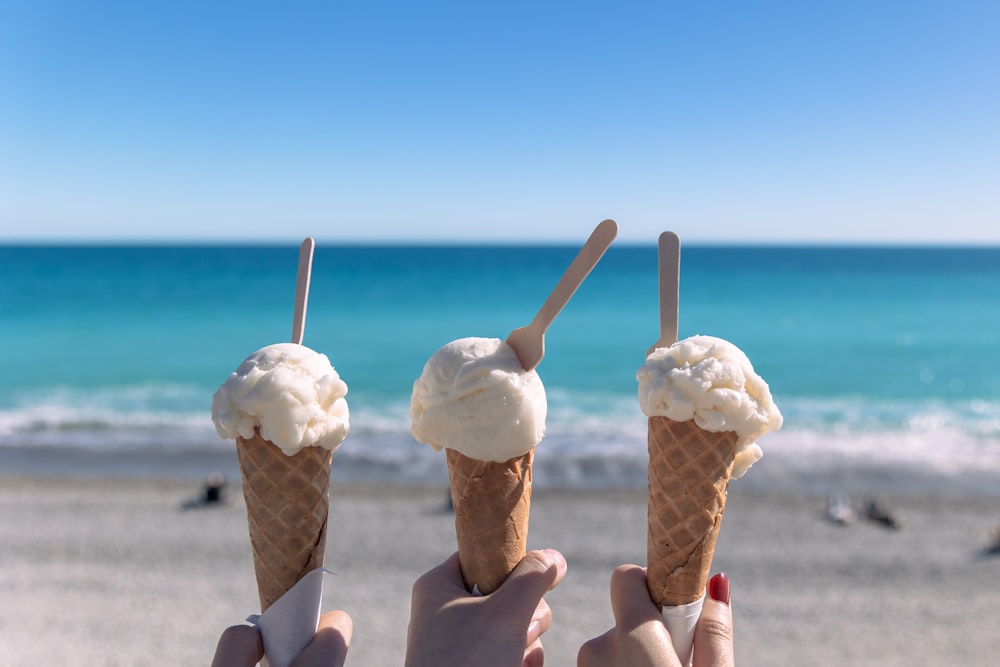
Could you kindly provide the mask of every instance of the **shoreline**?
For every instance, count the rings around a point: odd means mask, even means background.
[[[992,585],[1000,574],[1000,557],[986,554],[990,531],[1000,523],[1000,504],[995,497],[924,493],[882,493],[877,497],[902,520],[896,531],[863,519],[844,527],[824,520],[825,498],[797,490],[760,489],[733,484],[712,570],[726,572],[732,579],[738,665],[946,664],[989,665],[1000,650],[1000,637],[981,628],[1000,605],[1000,591]],[[184,511],[183,505],[198,496],[201,484],[193,480],[71,478],[1,474],[0,521],[4,559],[0,580],[6,603],[0,610],[0,643],[10,664],[208,664],[220,631],[254,612],[257,603],[245,512],[238,483],[229,483],[226,504]],[[327,580],[324,609],[343,608],[353,616],[356,631],[347,665],[401,665],[412,581],[454,551],[454,526],[442,487],[333,481],[327,567],[338,573]],[[611,572],[618,564],[645,560],[645,491],[542,489],[533,492],[529,548],[555,547],[564,553],[571,569],[562,585],[546,597],[554,613],[554,626],[544,637],[548,665],[573,665],[579,644],[612,626],[607,587]],[[60,642],[43,640],[58,626]]]
[[[785,493],[816,497],[835,495],[929,495],[955,497],[983,497],[1000,499],[1000,473],[990,470],[948,472],[928,469],[910,463],[872,462],[847,457],[819,462],[791,460],[782,455],[766,455],[744,477],[733,481],[731,488],[743,488],[756,493]],[[39,478],[75,480],[156,480],[191,483],[203,481],[218,472],[231,482],[239,482],[240,474],[235,450],[224,448],[141,448],[28,447],[0,445],[0,474]],[[646,461],[644,455],[626,458],[583,456],[572,459],[536,456],[534,480],[536,489],[595,491],[640,491],[646,488]],[[332,479],[335,484],[357,483],[433,489],[447,486],[447,468],[442,454],[420,452],[424,455],[409,462],[388,462],[334,452]]]

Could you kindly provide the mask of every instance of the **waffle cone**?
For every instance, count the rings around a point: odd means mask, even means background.
[[[657,415],[648,420],[649,481],[647,560],[647,582],[651,598],[660,607],[687,604],[702,598],[707,583],[724,509],[736,451],[737,435],[732,432],[715,433],[702,430],[693,421],[677,422]]]
[[[462,572],[468,591],[477,588],[481,594],[489,594],[498,588],[526,553],[526,546],[531,497],[533,449],[526,454],[503,462],[486,462],[468,457],[454,450],[446,449],[452,502],[455,513],[456,534]]]
[[[332,452],[320,447],[307,447],[291,457],[256,432],[252,439],[237,438],[237,450],[242,474],[250,537],[262,612],[310,571],[323,565],[325,551],[329,505],[329,489]]]

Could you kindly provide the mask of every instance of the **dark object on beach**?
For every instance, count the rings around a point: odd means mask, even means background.
[[[210,477],[204,489],[204,502],[207,504],[222,502],[225,485],[225,480],[221,474],[217,473]]]
[[[992,533],[992,541],[990,545],[984,548],[982,552],[984,556],[1000,556],[1000,526],[997,526]]]
[[[220,473],[211,473],[203,488],[201,496],[196,499],[188,501],[183,504],[183,509],[190,509],[202,507],[209,507],[221,505],[225,503],[225,490],[226,484],[224,476]]]
[[[884,508],[875,499],[871,499],[867,502],[865,515],[867,519],[888,529],[898,529],[902,526],[902,522],[895,514]]]
[[[825,516],[827,520],[837,525],[844,526],[850,525],[856,521],[857,516],[849,501],[845,496],[837,495],[830,495],[827,500],[827,506]]]

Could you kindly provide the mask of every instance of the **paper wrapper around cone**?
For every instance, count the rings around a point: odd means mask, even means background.
[[[446,449],[452,502],[455,514],[456,533],[461,567],[467,588],[471,591],[475,589],[485,595],[496,590],[525,555],[531,498],[533,449],[526,454],[503,462],[486,462],[468,457],[454,450]]]
[[[715,433],[702,430],[693,421],[677,422],[656,415],[648,420],[649,482],[647,559],[647,583],[652,600],[660,607],[688,604],[700,599],[705,590],[727,497],[738,437],[734,432]]]
[[[329,506],[329,492],[332,452],[320,447],[307,447],[291,457],[256,432],[252,439],[237,438],[237,450],[242,474],[251,543],[262,612],[309,572],[323,565],[325,552]]]

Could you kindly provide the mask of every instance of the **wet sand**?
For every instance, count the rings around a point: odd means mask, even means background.
[[[1000,652],[1000,556],[984,553],[1000,520],[1000,498],[979,494],[899,494],[878,496],[904,523],[895,531],[864,519],[843,527],[824,520],[824,497],[790,489],[772,491],[735,482],[732,487],[714,567],[731,575],[738,665],[993,665]],[[230,487],[228,503],[213,508],[182,509],[200,493],[199,483],[185,480],[58,478],[20,474],[0,476],[0,665],[56,664],[97,665],[208,665],[220,631],[256,610],[257,600],[243,504],[237,484]],[[328,579],[324,607],[347,609],[356,624],[348,665],[401,666],[413,580],[455,550],[452,516],[444,510],[445,489],[334,482],[327,566],[338,574]],[[547,597],[556,621],[544,639],[548,665],[574,665],[579,644],[611,627],[607,588],[610,572],[620,563],[645,561],[645,492],[535,490],[529,547],[556,547],[564,553],[571,569],[564,583]]]

